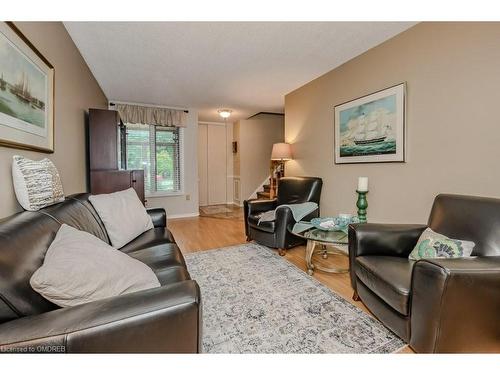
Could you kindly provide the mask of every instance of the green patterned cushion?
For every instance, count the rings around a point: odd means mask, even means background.
[[[468,257],[470,256],[475,245],[475,242],[452,239],[435,232],[429,228],[427,228],[420,237],[415,247],[409,255],[409,259],[416,260],[430,258],[451,258]]]

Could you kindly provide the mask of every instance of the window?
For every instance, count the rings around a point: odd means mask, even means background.
[[[127,124],[122,139],[122,153],[122,160],[125,164],[125,169],[144,169],[145,187],[145,191],[147,195],[160,195],[163,193],[177,193],[181,191],[181,143],[182,130],[177,127],[166,127],[131,124]]]

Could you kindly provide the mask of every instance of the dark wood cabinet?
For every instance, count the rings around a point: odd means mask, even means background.
[[[118,112],[113,110],[93,109],[89,109],[88,126],[88,143],[89,189],[92,194],[100,194],[113,192],[127,189],[131,187],[135,189],[141,201],[145,202],[144,183],[144,170],[118,170],[118,136],[121,123]]]
[[[97,109],[90,109],[89,112],[89,163],[90,170],[113,170],[118,169],[118,131],[120,124],[120,118],[117,111]]]
[[[133,187],[136,191],[141,201],[145,202],[144,189],[144,170],[99,170],[99,171],[90,171],[91,183],[91,192],[97,194],[111,193],[117,191],[124,190]]]

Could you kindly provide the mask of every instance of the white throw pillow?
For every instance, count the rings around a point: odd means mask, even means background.
[[[61,307],[73,306],[115,296],[152,288],[159,287],[160,283],[152,270],[145,264],[115,249],[96,237],[88,233],[63,224],[58,231],[46,254],[43,265],[31,276],[30,283],[32,288],[46,299]]]
[[[64,201],[65,198],[60,177],[57,169],[53,163],[47,158],[37,161],[31,160],[18,155],[13,156],[12,171],[13,183],[15,194],[19,203],[25,210],[32,211],[36,211],[44,207],[49,206]]]
[[[153,227],[152,219],[147,213],[145,207],[141,202],[133,188],[109,194],[91,195],[89,199],[103,222],[113,247],[118,248],[122,247],[141,234]]]

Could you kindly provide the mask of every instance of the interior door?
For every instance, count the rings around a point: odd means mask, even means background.
[[[207,170],[208,182],[208,205],[222,204],[226,204],[227,174],[227,167],[226,154],[227,148],[226,129],[226,125],[210,124],[207,127],[207,142],[208,166]]]
[[[208,205],[208,144],[207,131],[208,125],[204,124],[199,124],[198,131],[198,170],[199,192],[199,205],[204,206]]]

